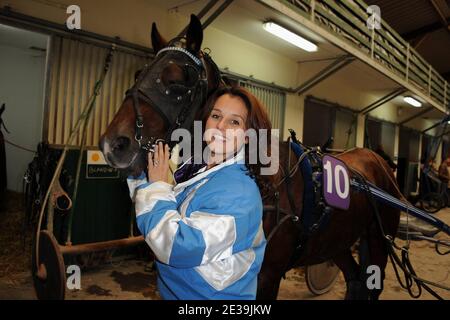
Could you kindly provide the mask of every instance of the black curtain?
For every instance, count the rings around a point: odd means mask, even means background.
[[[334,112],[336,111],[329,106],[322,104],[310,99],[306,99],[305,102],[304,123],[303,132],[303,144],[310,146],[321,146],[333,135],[334,121],[335,117]]]
[[[414,187],[417,180],[417,174],[414,172],[417,171],[417,163],[419,162],[419,158],[418,151],[420,134],[416,131],[405,127],[400,127],[399,138],[398,166],[397,173],[397,181],[399,185],[401,191],[407,196],[412,191],[414,191]]]
[[[378,149],[377,148],[381,143],[381,132],[382,126],[380,121],[377,121],[370,119],[367,118],[366,123],[366,127],[364,143],[364,147],[374,150]]]

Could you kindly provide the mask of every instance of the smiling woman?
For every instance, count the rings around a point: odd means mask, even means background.
[[[255,97],[243,88],[224,87],[217,90],[209,99],[203,120],[205,129],[204,135],[209,156],[204,164],[196,167],[192,158],[175,172],[175,187],[168,183],[169,148],[161,143],[155,147],[155,154],[148,157],[148,181],[144,172],[137,178],[129,177],[128,182],[131,196],[135,203],[138,226],[157,258],[159,291],[164,299],[256,299],[257,277],[262,264],[266,242],[262,224],[262,213],[263,205],[260,192],[260,188],[271,188],[271,176],[264,177],[258,170],[262,167],[260,163],[250,164],[248,154],[248,140],[242,133],[246,130],[271,129],[267,114]]]
[[[256,161],[251,161],[251,154],[270,153],[271,137],[270,132],[272,128],[270,120],[266,110],[255,96],[246,89],[242,87],[222,87],[215,92],[210,98],[204,111],[202,118],[203,124],[205,128],[204,138],[208,146],[209,155],[208,166],[211,168],[216,160],[220,162],[239,150],[244,147],[244,152],[245,162],[250,174],[256,181],[262,193],[271,191],[271,186],[273,177],[261,174],[261,170],[264,166],[261,162],[260,156],[256,157]],[[252,145],[249,140],[249,131],[256,132],[256,140]],[[268,130],[267,140],[266,143],[262,143],[261,138],[264,130]]]

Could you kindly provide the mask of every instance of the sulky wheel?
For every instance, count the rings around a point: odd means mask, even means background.
[[[439,193],[437,193],[431,192],[427,194],[421,199],[422,207],[426,212],[431,213],[435,213],[445,206],[444,199]]]
[[[338,267],[331,261],[328,261],[323,263],[315,265],[305,266],[305,276],[308,289],[315,295],[321,295],[331,290],[337,280],[338,275],[340,271]]]
[[[39,266],[37,266],[36,255],[36,239],[33,245],[32,264],[32,274],[37,298],[41,300],[62,300],[65,296],[65,288],[66,282],[65,267],[63,257],[59,249],[59,245],[54,237],[50,232],[44,230],[39,233],[39,249],[38,253],[39,257]]]

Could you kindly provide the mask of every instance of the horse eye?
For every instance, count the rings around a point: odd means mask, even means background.
[[[184,69],[185,79],[186,83],[190,86],[193,86],[198,80],[198,76],[195,70],[191,67],[185,67]]]

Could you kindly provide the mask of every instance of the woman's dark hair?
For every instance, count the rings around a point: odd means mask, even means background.
[[[257,132],[256,141],[256,146],[252,143],[252,150],[249,150],[250,144],[245,144],[245,164],[248,170],[248,175],[254,179],[258,186],[262,195],[267,195],[273,192],[274,188],[274,177],[271,175],[261,175],[261,169],[265,167],[269,167],[270,163],[266,164],[262,164],[258,155],[256,163],[250,163],[249,158],[250,153],[260,154],[260,148],[264,148],[263,153],[270,157],[271,153],[270,144],[271,146],[271,122],[265,108],[255,96],[243,87],[235,86],[222,86],[217,89],[209,98],[201,116],[203,126],[205,129],[206,122],[217,100],[222,96],[226,94],[236,97],[239,97],[244,103],[248,111],[247,120],[245,126],[245,130],[253,129]],[[267,129],[267,144],[260,143],[260,129]]]

